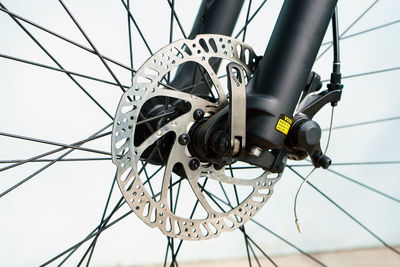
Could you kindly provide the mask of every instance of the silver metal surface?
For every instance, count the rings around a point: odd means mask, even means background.
[[[258,157],[261,155],[262,151],[262,149],[258,147],[253,146],[253,147],[250,148],[249,153],[249,154],[253,156]]]
[[[233,147],[233,155],[237,155],[241,151],[243,151],[245,147],[246,125],[246,98],[245,79],[244,72],[239,64],[235,63],[231,63],[227,65],[228,85],[228,89],[230,97],[229,118],[230,133],[230,137],[231,147]]]
[[[219,58],[238,63],[245,70],[247,77],[251,77],[254,68],[255,54],[249,46],[233,38],[219,35],[200,35],[192,40],[180,40],[170,44],[153,55],[137,72],[133,79],[133,86],[123,94],[116,113],[112,137],[112,159],[117,168],[117,181],[121,191],[128,204],[138,217],[151,227],[157,227],[167,236],[188,240],[210,239],[219,235],[223,232],[233,230],[242,225],[258,212],[272,194],[274,184],[281,178],[269,178],[269,172],[264,172],[252,179],[245,179],[230,177],[225,169],[216,170],[212,165],[208,167],[203,164],[198,170],[192,170],[187,166],[191,157],[186,146],[179,144],[177,136],[188,133],[190,126],[195,122],[192,115],[194,110],[201,109],[206,113],[213,114],[227,105],[227,98],[223,87],[209,63],[209,58]],[[204,67],[211,79],[218,94],[218,102],[214,103],[194,95],[172,89],[162,88],[159,84],[163,76],[179,65],[189,61],[194,61]],[[162,96],[190,102],[190,111],[170,121],[148,136],[143,142],[135,145],[135,132],[139,114],[145,101],[158,96]],[[142,164],[140,159],[144,151],[162,137],[171,132],[176,136],[161,178],[161,193],[159,197],[153,198],[143,181],[143,172],[140,171]],[[167,198],[173,167],[177,164],[182,164],[192,191],[207,214],[204,219],[192,219],[188,216],[184,217],[175,214]],[[198,181],[205,178],[215,180],[227,186],[242,186],[251,187],[252,191],[239,203],[226,212],[222,212],[209,203]],[[213,41],[216,45],[216,50],[210,45]]]

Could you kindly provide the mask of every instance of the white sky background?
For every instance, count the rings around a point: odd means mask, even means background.
[[[61,162],[49,168],[0,200],[0,265],[5,266],[30,266],[40,264],[83,238],[98,224],[115,169],[110,161],[77,163]],[[65,74],[0,58],[0,100],[1,122],[0,131],[65,143],[72,143],[85,138],[111,122],[71,81]],[[300,181],[288,168],[268,203],[255,218],[306,251],[315,251],[359,247],[376,246],[380,244],[307,185],[299,199],[299,212],[304,234],[297,234],[293,216],[293,199]],[[379,196],[328,172],[317,170],[311,181],[390,244],[400,244],[400,207],[398,203]],[[334,126],[400,116],[399,70],[360,78],[346,79],[342,100],[336,110]],[[101,235],[92,260],[95,266],[110,266],[118,264],[137,264],[162,262],[167,242],[159,230],[149,228],[136,217],[132,215]],[[67,0],[66,4],[101,53],[129,65],[127,19],[121,1],[79,1]],[[400,120],[343,129],[334,130],[328,155],[336,162],[353,162],[398,160]],[[386,28],[341,41],[341,55],[343,76],[400,66],[400,23]],[[14,0],[1,2],[10,10],[84,45],[89,46],[57,1],[31,1]],[[33,33],[66,69],[109,80],[113,80],[97,57],[32,27],[26,26]],[[167,1],[133,1],[132,11],[154,53],[168,43],[170,14]],[[243,237],[237,230],[213,240],[197,242],[184,242],[179,256],[181,260],[245,257]],[[0,53],[56,66],[7,15],[0,11]],[[331,168],[399,199],[400,197],[399,165],[363,165]],[[248,28],[247,41],[259,55],[263,53],[282,1],[270,0]],[[400,2],[396,0],[382,0],[346,34],[351,34],[399,19]],[[26,159],[55,147],[0,136],[0,159]],[[119,88],[80,78],[76,78],[113,116],[122,93]],[[248,233],[269,253],[291,253],[295,251],[251,222],[247,226]],[[360,0],[339,2],[340,32],[348,27],[373,1]],[[47,163],[31,163],[0,173],[0,193]],[[188,35],[200,2],[176,0],[176,11]],[[137,31],[133,31],[134,43],[134,68],[138,68],[150,55],[139,38]],[[325,79],[329,77],[332,54],[330,50],[313,68]],[[123,85],[130,85],[130,72],[110,64]],[[110,141],[109,137],[90,143],[87,147],[110,151]],[[330,108],[326,108],[316,117],[323,129],[329,126]],[[83,152],[72,152],[71,157],[102,156]],[[244,7],[235,33],[243,26],[246,11]],[[175,24],[174,40],[183,38]],[[121,196],[117,188],[112,199],[114,204]],[[251,14],[262,1],[254,0]],[[297,168],[305,176],[309,169]],[[329,30],[325,41],[332,40]]]

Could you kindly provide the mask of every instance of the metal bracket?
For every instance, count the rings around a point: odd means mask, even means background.
[[[243,68],[239,64],[232,62],[227,65],[228,84],[229,98],[229,130],[230,134],[231,154],[233,155],[237,155],[244,150],[246,143],[246,99],[245,78]]]
[[[296,117],[297,115],[298,114],[302,114],[306,115],[309,119],[312,119],[315,114],[324,106],[329,103],[339,101],[341,97],[342,90],[338,89],[330,91],[326,90],[318,94],[311,93],[305,96],[303,100],[300,102],[296,111]]]

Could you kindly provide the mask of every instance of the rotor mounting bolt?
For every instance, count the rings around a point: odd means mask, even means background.
[[[204,116],[204,111],[201,109],[196,109],[193,114],[193,118],[197,121],[201,120]]]
[[[185,134],[181,134],[178,139],[179,144],[182,145],[187,145],[189,143],[190,139],[189,135]]]
[[[192,158],[189,162],[189,168],[194,171],[195,170],[197,170],[200,166],[200,161],[196,158]]]

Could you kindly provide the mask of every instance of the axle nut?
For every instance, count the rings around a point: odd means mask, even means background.
[[[302,147],[313,146],[319,143],[321,136],[322,131],[321,130],[320,126],[314,121],[310,120],[308,120],[301,125],[298,134],[298,144]]]

